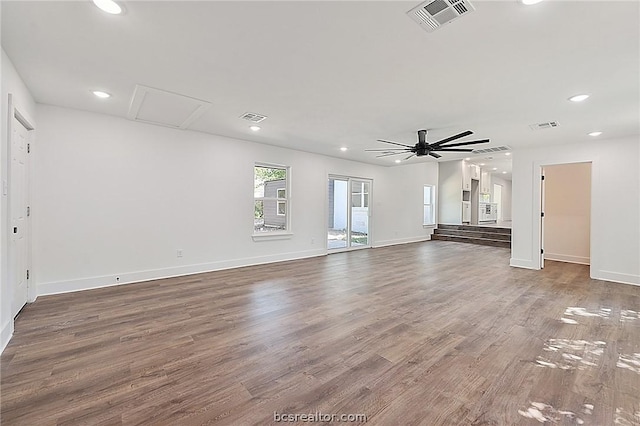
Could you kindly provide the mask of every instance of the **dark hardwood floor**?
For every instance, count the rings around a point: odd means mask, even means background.
[[[329,256],[39,298],[19,316],[14,337],[1,357],[1,425],[129,425],[272,424],[276,413],[364,414],[371,425],[534,425],[542,423],[565,425],[639,425],[640,417],[640,287],[590,280],[587,266],[549,262],[543,272],[509,268],[509,249],[440,241],[342,253]]]

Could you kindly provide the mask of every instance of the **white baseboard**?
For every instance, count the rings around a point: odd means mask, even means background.
[[[640,276],[638,275],[627,274],[608,271],[594,270],[591,278],[594,279],[609,281],[618,283],[634,285],[640,286]]]
[[[150,270],[130,272],[118,274],[81,278],[72,280],[43,283],[37,284],[38,295],[51,295],[133,283],[138,282],[196,274],[234,268],[307,258],[326,255],[326,249],[307,250],[308,251],[239,259],[216,262]],[[120,278],[117,282],[116,275]]]
[[[590,265],[590,257],[583,257],[577,256],[567,255],[552,253],[547,253],[545,252],[544,256],[545,260],[558,261],[570,263],[582,264],[586,265]]]
[[[14,323],[13,319],[12,319],[2,326],[0,333],[0,354],[2,353],[8,344],[13,334],[14,328]]]
[[[375,248],[390,246],[394,245],[403,244],[413,243],[427,241],[431,240],[431,235],[426,235],[426,236],[406,238],[402,239],[386,240],[376,242],[371,246]]]
[[[534,264],[533,260],[511,258],[510,261],[510,266],[515,267],[528,269],[532,269],[536,270],[539,269],[537,264]]]

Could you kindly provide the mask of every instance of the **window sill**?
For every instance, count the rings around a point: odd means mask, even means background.
[[[434,228],[438,225],[434,224],[423,224],[423,228],[425,229],[430,228]]]
[[[293,233],[285,232],[279,232],[277,233],[252,234],[252,238],[254,242],[264,241],[281,240],[290,239],[293,237]]]

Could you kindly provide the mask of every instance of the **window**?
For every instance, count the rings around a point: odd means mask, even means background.
[[[280,188],[276,190],[277,202],[277,209],[276,214],[280,216],[286,216],[286,189],[284,188]]]
[[[423,195],[424,199],[423,222],[423,225],[435,225],[435,213],[434,203],[435,197],[435,187],[432,185],[424,185],[424,191]]]
[[[279,231],[287,231],[289,227],[288,222],[289,203],[288,194],[288,182],[289,168],[283,166],[257,165],[254,168],[254,233],[258,234]]]
[[[364,182],[354,181],[352,183],[352,207],[357,208],[364,208],[368,207],[369,201],[368,185]]]

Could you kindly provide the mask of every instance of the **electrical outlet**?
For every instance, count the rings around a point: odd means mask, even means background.
[[[177,249],[177,257],[179,258],[183,257],[183,250],[181,249]]]
[[[311,245],[315,244],[315,238],[311,238]]]

